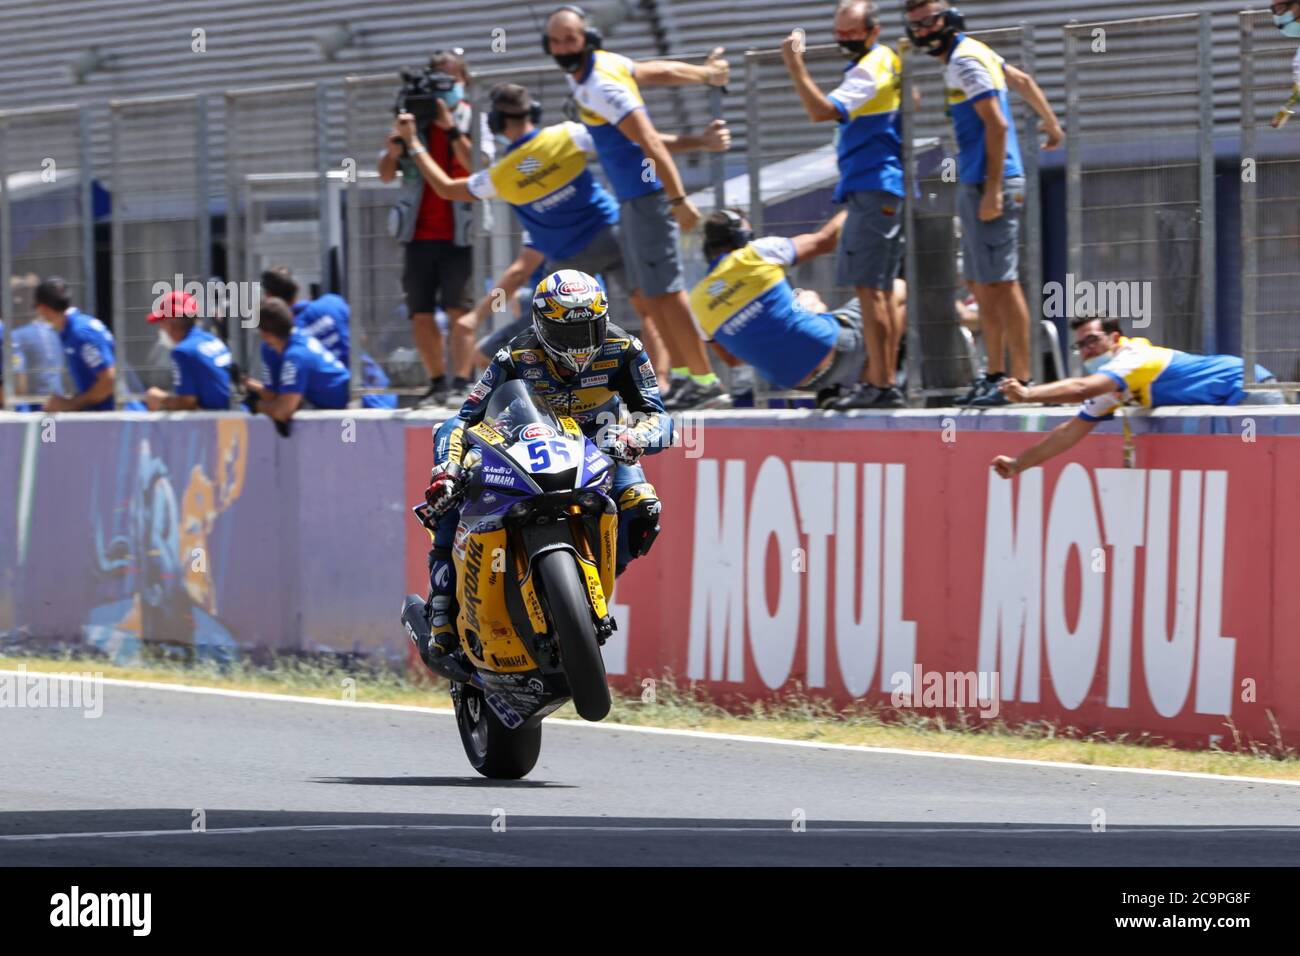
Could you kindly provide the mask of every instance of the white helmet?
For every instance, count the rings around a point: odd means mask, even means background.
[[[533,294],[532,315],[533,327],[544,349],[554,362],[576,372],[582,372],[587,368],[604,342],[607,328],[608,300],[599,282],[593,277],[579,270],[566,269],[550,274],[539,284]]]

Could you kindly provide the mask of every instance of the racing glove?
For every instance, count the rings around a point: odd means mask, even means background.
[[[425,499],[435,515],[442,516],[456,504],[463,489],[461,464],[450,460],[433,466],[429,485],[425,492]]]
[[[634,429],[625,425],[618,424],[607,426],[602,437],[602,450],[616,461],[633,465],[645,451],[642,436]]]

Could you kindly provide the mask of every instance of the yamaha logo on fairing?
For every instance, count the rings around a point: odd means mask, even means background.
[[[484,474],[484,479],[486,483],[502,486],[512,486],[514,483],[512,476],[508,474],[503,475],[497,474]]]

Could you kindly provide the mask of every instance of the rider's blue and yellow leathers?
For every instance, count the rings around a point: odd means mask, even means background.
[[[600,429],[623,420],[622,409],[632,414],[626,418],[649,455],[659,452],[671,445],[674,426],[664,407],[653,367],[639,339],[610,323],[606,339],[584,372],[564,376],[551,361],[531,328],[524,332],[498,353],[471,392],[456,417],[441,425],[435,437],[435,461],[461,460],[464,450],[463,429],[481,420],[493,391],[507,381],[520,379],[546,398],[555,413],[573,418],[588,437],[595,439]],[[637,555],[630,550],[627,524],[636,513],[651,521],[658,516],[658,498],[640,466],[616,463],[611,495],[620,512],[617,548],[617,570],[619,574]],[[451,549],[460,513],[455,508],[440,519],[433,550]]]

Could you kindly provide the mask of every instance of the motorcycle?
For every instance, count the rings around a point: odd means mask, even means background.
[[[432,663],[450,681],[460,737],[470,763],[482,776],[517,780],[533,769],[540,751],[543,719],[571,699],[582,718],[597,722],[607,716],[612,702],[600,649],[617,627],[607,608],[614,587],[618,512],[611,495],[614,461],[583,434],[573,418],[557,415],[542,396],[517,379],[501,385],[489,400],[483,421],[466,429],[462,476],[462,507],[452,550],[457,579],[453,612],[461,647]],[[425,598],[408,594],[403,605],[402,621],[413,638],[429,635]],[[424,502],[411,509],[431,536],[436,532],[437,517]]]

